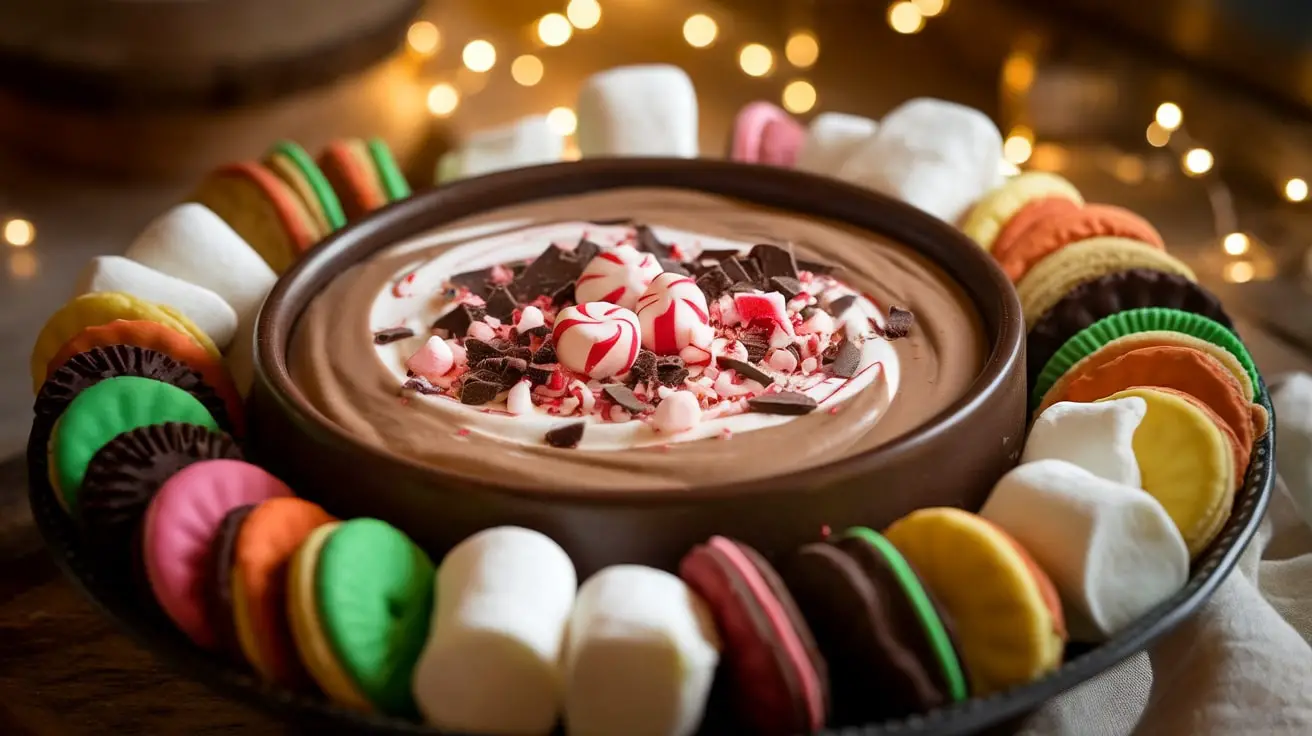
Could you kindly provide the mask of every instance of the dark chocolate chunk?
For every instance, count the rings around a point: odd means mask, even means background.
[[[717,263],[727,259],[737,257],[741,252],[734,249],[708,249],[700,252],[697,257],[697,262],[713,262]]]
[[[797,263],[791,249],[769,244],[757,244],[750,250],[749,257],[754,260],[765,278],[782,277],[793,279],[798,277]]]
[[[586,422],[579,421],[557,427],[547,432],[544,438],[547,445],[560,449],[573,449],[579,444],[584,434]]]
[[[433,330],[443,331],[447,337],[462,337],[467,333],[470,325],[474,322],[482,320],[486,313],[483,307],[465,303],[460,303],[437,318],[431,326]]]
[[[840,345],[832,363],[829,364],[828,369],[833,375],[845,378],[850,378],[857,374],[862,355],[862,349],[852,340],[844,340]]]
[[[745,379],[755,380],[763,386],[770,386],[773,382],[772,377],[753,364],[725,356],[719,356],[716,363],[721,369],[734,370],[740,376]]]
[[[837,317],[841,315],[855,304],[857,296],[853,294],[849,294],[838,298],[829,303],[828,310],[832,316]]]
[[[658,257],[657,259],[662,268],[666,272],[670,272],[682,275],[691,275],[688,269],[680,262],[676,259],[670,258]]]
[[[803,307],[800,311],[800,315],[803,321],[807,320],[817,312],[818,308],[812,306]]]
[[[412,390],[424,395],[440,395],[444,391],[439,387],[435,386],[427,379],[421,376],[412,376],[401,386],[405,390]]]
[[[457,274],[448,280],[450,285],[456,287],[462,287],[481,297],[486,297],[493,269],[489,267],[483,269]]]
[[[789,277],[775,276],[770,278],[769,283],[770,288],[782,294],[786,300],[791,300],[805,291],[800,281],[795,278]]]
[[[656,377],[657,357],[653,352],[645,349],[641,349],[636,357],[634,362],[629,371],[629,378],[633,383],[650,381]]]
[[[551,333],[551,328],[541,324],[540,326],[532,328],[523,332],[516,332],[516,337],[515,341],[518,346],[527,346],[531,344],[533,338],[547,338]]]
[[[502,351],[503,357],[522,360],[527,363],[532,358],[532,352],[528,347],[515,345],[508,347]]]
[[[564,284],[550,294],[551,305],[559,307],[571,303],[575,301],[575,282],[572,281]]]
[[[661,241],[649,227],[645,225],[638,225],[636,228],[636,239],[635,246],[638,251],[654,254],[660,257],[668,257],[671,252],[671,247],[667,244]]]
[[[907,336],[914,322],[914,315],[908,310],[893,305],[889,310],[883,332],[885,337],[890,340],[903,338]]]
[[[482,405],[494,400],[501,389],[499,382],[495,381],[470,380],[470,378],[466,378],[461,381],[460,399],[462,404],[469,405]]]
[[[487,358],[476,365],[477,373],[489,372],[497,377],[501,386],[508,388],[518,382],[524,375],[528,367],[528,362],[524,359],[508,357]]]
[[[732,282],[742,282],[750,284],[757,284],[763,281],[759,268],[754,261],[734,257],[721,262],[721,266]]]
[[[214,616],[219,649],[235,662],[245,662],[233,616],[232,576],[235,560],[237,539],[242,525],[254,508],[255,504],[247,504],[232,509],[225,515],[211,544],[211,569],[209,573],[211,584],[206,587],[207,603]]]
[[[384,345],[401,340],[413,337],[415,333],[412,329],[405,327],[395,327],[376,331],[373,337],[375,345]]]
[[[494,286],[488,292],[485,309],[486,313],[500,320],[509,320],[519,305],[510,292],[505,286]]]
[[[488,358],[499,357],[502,355],[502,350],[492,343],[475,338],[469,338],[464,341],[464,347],[466,351],[467,360],[472,366]]]
[[[763,359],[769,350],[769,331],[762,329],[752,329],[741,333],[738,337],[738,341],[742,343],[748,354],[748,361],[754,363]]]
[[[631,413],[637,414],[649,410],[651,406],[637,397],[631,389],[621,384],[607,384],[602,387],[603,392],[615,403]]]
[[[558,362],[557,354],[554,345],[554,340],[549,336],[532,356],[531,363],[536,364],[554,364]]]
[[[790,343],[786,348],[791,351],[800,365],[802,359],[801,350],[799,346],[794,343]]]
[[[529,379],[533,386],[544,385],[550,382],[553,375],[560,369],[558,364],[554,363],[547,364],[533,364],[528,367],[525,374]]]
[[[827,365],[833,362],[837,358],[842,342],[831,342],[821,354],[821,358],[822,364]]]
[[[818,276],[830,275],[836,270],[833,265],[809,260],[798,259],[797,264],[799,271],[806,271]]]
[[[570,285],[577,279],[588,262],[600,252],[600,247],[582,238],[574,250],[565,250],[553,244],[527,266],[523,272],[510,285],[511,294],[520,302],[527,303],[543,295],[554,295],[565,286]]]
[[[601,247],[582,236],[572,254],[574,258],[580,265],[580,270],[587,265],[587,263],[601,253]]]
[[[657,381],[663,385],[671,387],[681,385],[687,377],[689,373],[684,361],[678,356],[656,356],[655,377]]]
[[[716,264],[714,268],[707,270],[697,278],[696,284],[706,297],[708,302],[713,301],[730,288],[733,282],[720,265]]]
[[[728,292],[732,294],[737,293],[752,293],[760,291],[755,284],[744,282],[736,282],[729,287]]]
[[[498,373],[491,370],[475,369],[466,374],[462,377],[462,381],[467,382],[480,382],[500,384],[500,377]]]
[[[810,413],[816,409],[818,405],[815,399],[804,393],[793,391],[783,391],[775,393],[769,393],[748,399],[748,405],[751,410],[761,413],[784,415],[802,415]]]
[[[629,225],[633,224],[632,218],[622,217],[615,218],[588,220],[589,223],[600,226],[612,226]]]

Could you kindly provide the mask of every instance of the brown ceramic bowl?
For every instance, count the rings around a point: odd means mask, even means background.
[[[252,454],[303,494],[343,517],[370,516],[394,523],[437,556],[480,528],[508,524],[530,527],[550,535],[570,553],[582,577],[606,565],[624,562],[673,568],[688,548],[714,534],[732,535],[773,556],[816,539],[822,526],[868,525],[879,529],[915,509],[932,505],[979,509],[995,481],[1016,462],[1022,445],[1026,406],[1023,320],[1014,289],[986,253],[951,226],[895,200],[847,184],[787,170],[710,160],[602,159],[524,169],[465,181],[415,195],[340,231],[305,257],[271,292],[258,323],[251,426]],[[731,197],[798,214],[841,221],[902,243],[932,260],[963,287],[981,315],[988,355],[980,374],[962,398],[923,425],[881,447],[801,472],[734,484],[670,491],[537,492],[499,485],[496,478],[469,479],[399,457],[362,442],[321,416],[302,396],[289,375],[287,353],[294,325],[313,297],[346,268],[395,243],[463,217],[536,199],[634,186],[682,188]]]

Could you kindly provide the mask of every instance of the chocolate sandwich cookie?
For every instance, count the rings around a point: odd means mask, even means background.
[[[833,726],[849,726],[909,715],[967,699],[967,680],[947,618],[911,566],[887,539],[866,528],[853,528],[834,540],[805,546],[780,567],[780,573],[815,635],[820,650],[828,665],[833,685]]]
[[[1102,319],[1127,310],[1149,307],[1162,307],[1202,315],[1233,330],[1232,322],[1215,296],[1189,279],[1176,274],[1147,269],[1132,269],[1108,274],[1076,286],[1036,320],[1028,335],[1027,350],[1028,385],[1033,385],[1043,367],[1069,338]]]
[[[256,505],[248,504],[233,508],[223,517],[213,541],[211,556],[212,569],[212,583],[209,587],[211,614],[215,627],[218,649],[233,661],[240,663],[245,662],[238,636],[234,615],[233,587],[232,583],[237,541],[242,525]]]
[[[143,514],[160,486],[180,470],[196,462],[217,459],[242,459],[242,452],[230,436],[198,425],[172,422],[140,427],[116,436],[92,457],[83,480],[82,491],[78,496],[77,516],[83,525],[89,541],[108,553],[126,553]]]

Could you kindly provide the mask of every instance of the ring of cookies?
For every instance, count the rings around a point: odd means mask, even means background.
[[[487,528],[448,550],[424,550],[383,519],[339,519],[242,456],[243,411],[255,314],[274,279],[323,236],[410,192],[385,145],[379,140],[334,142],[316,160],[293,142],[280,142],[260,161],[222,166],[192,196],[150,224],[124,255],[95,258],[79,282],[79,293],[43,327],[30,360],[36,397],[28,460],[33,482],[56,501],[102,566],[131,571],[132,595],[158,610],[194,644],[275,685],[356,711],[420,720],[443,731],[477,734],[618,734],[688,734],[719,717],[730,731],[785,735],[882,722],[1004,692],[1059,669],[1069,643],[1097,644],[1123,633],[1180,591],[1228,521],[1269,424],[1261,378],[1219,303],[1168,253],[1153,225],[1123,208],[1085,203],[1077,188],[1055,174],[1024,173],[997,183],[998,131],[978,112],[936,100],[915,100],[878,121],[822,114],[807,128],[765,102],[746,107],[733,129],[732,158],[851,178],[959,224],[1016,284],[1029,333],[1028,366],[1032,423],[1019,465],[1000,479],[982,509],[921,508],[886,528],[817,529],[814,542],[770,559],[741,541],[715,535],[687,552],[675,570],[616,564],[580,581],[568,553],[538,530],[507,526]],[[687,276],[645,273],[639,250],[617,248],[582,271],[576,289],[597,297],[579,308],[522,311],[508,323],[527,334],[553,334],[560,361],[581,360],[592,373],[628,372],[641,343],[664,339],[671,354],[685,347],[672,321],[661,334],[646,301],[666,308]],[[606,72],[585,94],[595,115],[606,115],[615,89],[652,82],[647,68]],[[444,374],[455,361],[447,343],[436,337],[412,358],[415,375]],[[624,360],[597,352],[598,325],[629,336]],[[589,140],[623,154],[626,138],[611,115]],[[455,160],[482,171],[523,163],[489,161],[486,152],[465,151]],[[946,151],[911,145],[928,131],[965,142]],[[501,327],[476,314],[461,329],[472,338]],[[926,187],[933,167],[952,175],[950,187]],[[745,370],[770,359],[764,349],[739,360]],[[673,404],[660,421],[680,422]]]

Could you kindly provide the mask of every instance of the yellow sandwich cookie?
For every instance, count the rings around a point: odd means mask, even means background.
[[[1148,269],[1181,276],[1193,281],[1195,276],[1189,267],[1160,249],[1129,239],[1113,237],[1097,237],[1071,244],[1046,257],[1029,270],[1016,286],[1028,330],[1070,291],[1080,284],[1109,274],[1134,269]]]
[[[971,209],[962,225],[962,231],[986,250],[990,250],[994,241],[1009,220],[1028,203],[1036,199],[1057,197],[1067,199],[1078,205],[1084,205],[1084,199],[1075,186],[1061,176],[1045,172],[1026,172],[1013,177],[989,192]]]
[[[67,303],[49,318],[39,335],[31,355],[30,366],[34,392],[38,392],[47,375],[47,369],[51,360],[66,342],[87,328],[107,324],[116,320],[134,320],[154,322],[162,324],[190,337],[215,359],[220,359],[220,353],[210,338],[190,320],[172,308],[152,303],[129,294],[117,292],[97,292],[80,296]]]
[[[1048,577],[1007,533],[977,515],[956,508],[932,508],[916,511],[891,525],[883,534],[903,555],[949,615],[971,683],[971,695],[984,696],[1030,682],[1061,664],[1067,634],[1058,594]]]
[[[1144,490],[1157,499],[1180,531],[1192,559],[1202,552],[1221,530],[1233,504],[1235,469],[1230,444],[1224,433],[1206,410],[1178,394],[1151,388],[1134,388],[1119,392],[1103,400],[1108,401],[1131,396],[1141,397],[1147,404],[1147,413],[1135,433],[1132,444],[1140,468]]]

